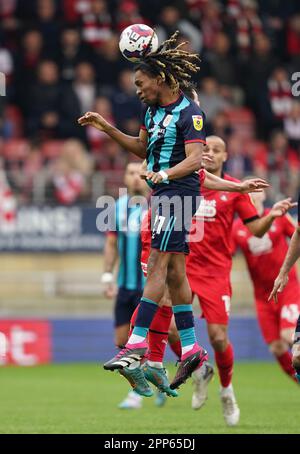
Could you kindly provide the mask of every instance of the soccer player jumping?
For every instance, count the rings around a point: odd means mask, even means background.
[[[207,359],[207,353],[196,341],[191,300],[192,296],[185,269],[185,255],[189,250],[186,238],[188,234],[192,218],[198,207],[199,193],[199,179],[197,173],[201,166],[203,148],[205,144],[204,116],[198,105],[186,97],[181,90],[188,84],[192,74],[198,71],[199,56],[182,50],[176,43],[178,33],[175,34],[161,45],[156,52],[147,54],[136,68],[135,81],[139,98],[147,105],[143,113],[143,122],[139,137],[133,137],[126,135],[111,125],[97,113],[89,112],[78,120],[80,126],[91,125],[105,132],[124,148],[147,161],[147,178],[153,189],[152,203],[152,239],[151,250],[148,266],[148,276],[133,332],[123,350],[103,366],[108,370],[121,369],[143,358],[149,348],[146,339],[150,325],[158,309],[158,303],[163,296],[166,283],[168,283],[176,323],[180,338],[182,350],[182,360],[170,388],[177,389],[199,365]],[[171,203],[175,195],[180,203]],[[164,209],[166,204],[170,209]]]

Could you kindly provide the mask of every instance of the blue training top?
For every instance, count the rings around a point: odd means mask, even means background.
[[[143,209],[140,204],[129,206],[130,197],[128,195],[124,195],[117,200],[116,205],[116,216],[115,220],[116,224],[116,231],[118,242],[119,262],[118,283],[118,287],[124,288],[128,290],[134,290],[141,291],[143,288],[145,283],[145,279],[143,275],[140,262],[141,256],[141,239],[140,232]]]

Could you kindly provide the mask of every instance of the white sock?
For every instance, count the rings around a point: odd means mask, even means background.
[[[162,362],[158,362],[150,361],[148,359],[147,364],[151,367],[152,367],[156,368],[161,369],[163,368],[163,364]]]
[[[145,341],[145,338],[142,336],[137,335],[133,334],[132,334],[129,339],[127,343],[130,344],[140,343]]]
[[[188,352],[192,350],[195,344],[191,344],[193,345],[189,345],[185,347],[182,347],[182,356],[186,354]]]
[[[141,395],[140,395],[134,391],[133,390],[129,392],[127,397],[131,399],[134,399],[136,401],[142,401],[142,399],[143,399]]]
[[[233,387],[231,382],[228,386],[229,387],[222,387],[221,385],[221,393],[227,393],[225,392],[232,393],[233,391]]]

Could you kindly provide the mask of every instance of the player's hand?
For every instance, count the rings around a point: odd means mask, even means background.
[[[260,178],[255,178],[253,179],[249,179],[242,182],[241,183],[241,193],[261,192],[270,185],[264,180]]]
[[[150,181],[155,184],[158,184],[162,182],[163,181],[163,177],[158,173],[152,171],[148,171],[144,173],[145,177],[146,180]]]
[[[279,217],[280,217],[286,214],[288,210],[296,206],[297,206],[297,202],[293,202],[291,201],[292,199],[290,197],[275,203],[272,208],[270,212],[270,213],[274,218]]]
[[[202,167],[206,168],[205,167],[205,165],[206,165],[213,162],[213,160],[209,154],[210,153],[208,153],[204,151],[203,150],[202,157]]]
[[[95,112],[87,112],[87,113],[78,119],[77,122],[82,126],[87,126],[89,125],[94,127],[100,130],[105,132],[106,130],[110,125],[101,115]]]
[[[272,298],[277,304],[278,300],[278,293],[283,291],[283,290],[287,284],[289,279],[288,276],[289,275],[285,273],[283,274],[279,274],[274,283],[274,285],[272,291],[269,296],[268,300],[269,302]]]
[[[117,293],[117,289],[115,284],[111,283],[104,285],[104,294],[107,298],[112,299],[116,296]]]

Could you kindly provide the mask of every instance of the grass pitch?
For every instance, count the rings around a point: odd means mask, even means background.
[[[153,398],[144,399],[143,410],[118,410],[117,405],[126,394],[128,389],[126,380],[117,373],[106,372],[99,365],[91,364],[52,365],[29,368],[8,367],[0,369],[0,434],[68,434],[90,433],[95,434],[165,434],[213,434],[236,433],[264,434],[275,433],[300,433],[300,387],[293,383],[282,373],[277,365],[272,363],[239,363],[235,365],[234,386],[241,413],[240,426],[233,428],[226,427],[224,423],[218,393],[218,378],[210,384],[209,399],[204,407],[198,411],[192,410],[190,406],[192,389],[191,380],[180,389],[180,396],[176,398],[169,398],[165,407],[156,409]],[[171,366],[169,369],[172,375],[175,369]]]

